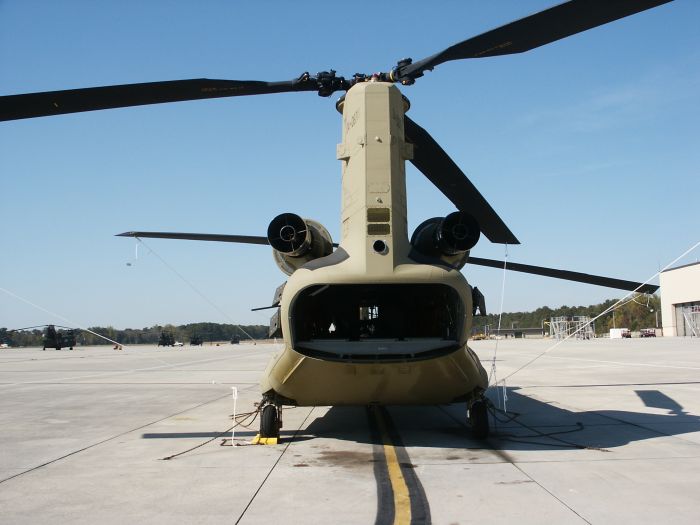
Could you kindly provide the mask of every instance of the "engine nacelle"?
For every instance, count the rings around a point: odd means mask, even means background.
[[[317,222],[309,219],[305,219],[293,213],[283,213],[274,218],[268,226],[267,238],[273,249],[273,256],[277,265],[285,274],[290,275],[296,270],[311,260],[330,255],[333,250],[332,239],[327,229]]]
[[[469,214],[462,212],[454,212],[443,218],[437,217],[426,220],[417,227],[411,238],[411,244],[417,251],[426,256],[438,258],[454,268],[462,268],[467,261],[470,249],[475,246],[480,237],[480,231],[477,221]]]

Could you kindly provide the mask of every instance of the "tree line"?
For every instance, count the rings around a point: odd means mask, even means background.
[[[611,328],[627,328],[634,332],[644,328],[656,328],[661,323],[660,298],[655,295],[636,294],[626,302],[612,312],[608,313],[595,321],[595,333],[599,335],[608,333]],[[542,327],[548,332],[548,324],[552,317],[570,316],[587,316],[592,319],[608,309],[619,300],[610,298],[602,303],[586,306],[569,306],[565,305],[557,308],[542,307],[530,312],[504,312],[501,317],[501,329]],[[498,313],[491,313],[486,316],[478,316],[473,318],[472,333],[483,333],[487,324],[494,331],[498,326],[499,317]]]
[[[148,344],[157,344],[162,332],[168,332],[172,334],[175,340],[188,344],[193,336],[199,336],[204,343],[218,341],[230,341],[236,336],[242,341],[249,339],[266,339],[268,334],[268,326],[260,325],[240,325],[213,323],[204,322],[181,325],[157,325],[140,329],[117,329],[113,327],[88,327],[90,331],[125,345]],[[6,328],[0,328],[0,344],[4,343],[14,347],[42,346],[44,330],[40,329],[17,331],[12,331]],[[79,330],[76,338],[79,345],[90,346],[114,344],[88,331]]]
[[[153,326],[140,329],[118,329],[111,327],[90,327],[91,331],[125,345],[146,344],[157,344],[163,331],[171,333],[176,341],[181,341],[187,344],[193,336],[199,336],[204,343],[216,341],[230,341],[236,336],[243,340],[268,338],[268,325],[240,325],[213,323],[192,323],[178,326],[170,324]],[[660,300],[658,296],[638,294],[612,312],[607,314],[595,321],[595,334],[608,333],[610,328],[627,328],[634,332],[644,328],[654,328],[661,322],[660,311]],[[617,302],[615,298],[602,303],[586,306],[563,306],[556,308],[542,307],[530,312],[506,312],[502,314],[501,325],[502,329],[541,327],[548,331],[547,324],[552,317],[569,316],[587,316],[594,318]],[[11,346],[42,346],[43,330],[11,331],[5,328],[0,328],[0,344],[6,343]],[[498,313],[492,313],[485,316],[478,316],[473,319],[472,333],[483,333],[487,324],[494,331],[498,326]],[[81,331],[77,336],[78,344],[88,346],[111,344],[107,341],[86,331]]]

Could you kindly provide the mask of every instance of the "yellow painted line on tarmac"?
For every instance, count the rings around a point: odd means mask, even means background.
[[[382,437],[383,449],[386,461],[390,483],[391,482],[394,499],[394,525],[409,525],[411,522],[411,510],[409,490],[401,470],[394,444],[391,440],[386,423],[379,409],[373,410]]]

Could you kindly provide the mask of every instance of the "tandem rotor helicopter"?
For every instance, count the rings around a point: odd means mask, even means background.
[[[472,257],[470,253],[482,235],[493,243],[519,244],[516,237],[471,182],[427,131],[406,115],[411,103],[395,85],[409,86],[444,62],[521,53],[671,1],[667,0],[571,0],[458,43],[421,60],[402,59],[390,71],[344,77],[331,70],[279,82],[199,79],[120,85],[0,97],[0,121],[105,109],[201,99],[309,91],[324,97],[344,91],[335,108],[342,114],[342,142],[336,149],[342,168],[341,240],[336,245],[322,224],[292,213],[282,213],[270,221],[266,236],[130,231],[120,236],[198,240],[270,245],[277,265],[289,278],[276,292],[272,307],[278,310],[271,323],[280,327],[285,347],[270,362],[261,380],[261,437],[278,437],[281,426],[281,406],[398,404],[411,405],[466,403],[469,420],[477,437],[485,437],[489,430],[486,399],[487,373],[467,342],[474,314],[485,314],[484,297],[468,283],[461,270],[466,263],[501,268],[503,261]],[[423,221],[409,237],[407,224],[405,162],[409,161],[453,203],[457,211]],[[657,286],[557,269],[510,263],[509,270],[652,294]]]
[[[70,351],[77,345],[77,335],[80,331],[69,327],[49,324],[50,325],[40,325],[9,330],[8,333],[39,328],[45,328],[42,338],[42,343],[44,352],[48,348],[53,348],[60,351],[63,348],[69,348]],[[56,330],[57,326],[60,330]]]

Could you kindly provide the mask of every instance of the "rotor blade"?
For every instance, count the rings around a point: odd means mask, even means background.
[[[636,291],[640,293],[652,294],[658,290],[659,286],[612,278],[565,270],[556,269],[524,264],[508,262],[505,269],[526,273],[561,279],[591,284],[630,291]],[[473,257],[470,256],[467,262],[471,264],[502,269],[504,265],[503,261]]]
[[[158,238],[173,239],[222,242],[241,243],[264,245],[269,245],[268,238],[261,236],[227,235],[219,234],[182,233],[164,232],[153,232],[131,231],[115,235],[117,236],[147,238]]]
[[[400,76],[414,78],[421,77],[423,72],[447,61],[521,53],[575,34],[666,3],[672,0],[571,0],[489,31],[456,44],[427,58],[401,68]]]
[[[279,82],[222,80],[210,79],[195,79],[119,85],[14,95],[0,97],[0,121],[20,119],[123,107],[202,99],[276,93],[318,90],[318,85],[306,75],[302,75],[299,79]]]
[[[156,232],[134,231],[130,231],[114,235],[117,236],[143,238],[157,238],[187,240],[207,241],[241,243],[264,245],[269,245],[268,237],[258,236],[232,235],[218,234],[183,233],[167,232]],[[333,247],[337,248],[339,243],[333,243]]]
[[[259,311],[268,309],[277,308],[280,306],[279,303],[264,307],[260,307],[251,309],[251,311]]]
[[[50,325],[43,324],[45,325],[39,325],[27,327],[25,327],[7,330],[10,332],[26,330],[38,328],[41,328],[49,326]]]
[[[429,133],[409,118],[405,117],[405,131],[406,139],[414,145],[413,165],[420,171],[461,211],[471,214],[477,221],[481,230],[490,241],[496,243],[519,244],[517,239],[485,199],[467,177]]]

